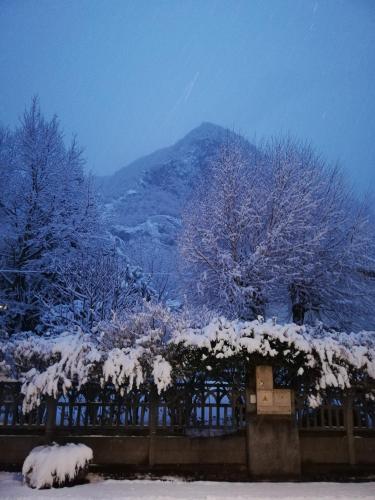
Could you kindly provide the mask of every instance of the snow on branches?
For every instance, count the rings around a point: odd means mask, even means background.
[[[371,216],[369,203],[356,198],[346,184],[338,168],[326,165],[310,146],[287,137],[273,140],[254,149],[241,138],[233,138],[225,143],[217,157],[203,169],[199,188],[195,189],[183,215],[180,249],[186,265],[187,287],[191,300],[200,305],[204,304],[227,317],[253,320],[267,312],[279,311],[280,301],[289,308],[295,322],[299,324],[321,320],[337,329],[374,327],[373,305],[375,298],[375,282],[373,278],[375,229]]]
[[[145,381],[151,377],[157,387],[159,393],[170,385],[172,368],[162,356],[165,352],[167,344],[167,340],[174,328],[181,324],[177,322],[177,317],[159,304],[145,303],[142,311],[130,315],[128,319],[123,322],[114,317],[114,325],[103,324],[102,327],[109,327],[111,335],[116,337],[117,343],[123,347],[110,349],[103,364],[103,377],[102,384],[106,382],[112,382],[116,389],[123,392],[125,387],[129,392],[135,385],[138,389]],[[108,345],[108,336],[105,331],[101,332],[104,344]]]
[[[142,353],[142,349],[129,349],[131,348],[123,349],[115,348],[108,352],[107,358],[104,362],[103,367],[103,377],[102,384],[105,382],[112,382],[117,390],[123,391],[125,385],[129,391],[135,385],[138,389],[144,381],[144,376],[140,360]]]
[[[318,327],[299,326],[295,324],[278,325],[271,321],[264,322],[260,319],[252,322],[230,321],[223,318],[216,318],[208,325],[201,329],[187,329],[183,331],[176,332],[171,342],[176,345],[181,344],[184,348],[202,351],[202,358],[210,367],[213,363],[213,359],[218,360],[234,357],[243,358],[247,360],[256,359],[261,363],[265,361],[279,366],[292,367],[297,378],[305,375],[304,382],[309,381],[310,387],[318,393],[329,388],[348,389],[356,377],[368,377],[375,380],[375,351],[374,344],[375,332],[363,332],[359,335],[325,331]]]
[[[318,404],[325,391],[332,389],[344,391],[357,384],[371,386],[375,379],[375,332],[362,332],[358,334],[349,334],[326,330],[320,325],[314,327],[292,324],[280,325],[272,321],[265,322],[261,319],[249,322],[215,317],[204,326],[197,327],[194,322],[176,315],[175,319],[157,309],[137,314],[124,328],[125,332],[133,331],[134,337],[130,343],[122,343],[116,338],[117,346],[100,343],[100,338],[80,333],[67,333],[51,338],[13,338],[8,344],[8,350],[2,358],[14,369],[12,378],[23,382],[22,392],[25,396],[23,410],[28,411],[39,405],[44,395],[57,399],[74,388],[78,390],[87,383],[112,384],[121,395],[135,388],[155,386],[159,394],[177,381],[186,380],[198,374],[210,378],[225,378],[232,368],[240,372],[257,365],[267,363],[283,371],[283,384],[304,392],[310,399],[310,405]]]
[[[64,333],[61,336],[46,340],[40,338],[40,342],[45,343],[45,368],[40,370],[32,368],[22,376],[23,383],[21,391],[24,395],[23,410],[27,412],[40,404],[41,397],[47,395],[57,399],[61,393],[65,394],[75,385],[78,389],[83,385],[89,382],[91,375],[96,363],[100,361],[101,357],[100,353],[95,346],[86,335],[79,333],[72,334]],[[33,347],[30,344],[24,343],[16,347],[16,351],[20,349],[26,352],[26,356],[28,355],[27,351]]]
[[[157,388],[158,394],[167,389],[171,385],[172,381],[171,375],[172,371],[172,367],[170,363],[164,359],[161,355],[157,355],[154,360],[153,365],[153,369],[152,371],[154,382]]]
[[[66,395],[73,388],[78,390],[87,383],[113,384],[116,390],[122,393],[152,381],[160,392],[171,384],[172,367],[163,356],[167,343],[167,339],[175,325],[182,324],[180,320],[176,320],[170,312],[159,305],[146,304],[142,311],[132,314],[125,320],[121,321],[115,316],[112,322],[103,322],[94,333],[86,334],[79,329],[74,332],[67,332],[49,337],[41,337],[31,333],[15,335],[0,344],[0,377],[5,380],[17,380],[23,383],[21,391],[24,395],[23,410],[27,412],[39,405],[44,395],[58,399],[62,394]]]

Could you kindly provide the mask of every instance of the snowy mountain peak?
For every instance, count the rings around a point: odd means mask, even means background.
[[[221,126],[214,124],[210,122],[202,122],[200,125],[193,129],[189,132],[182,138],[180,142],[192,141],[197,140],[207,139],[221,140],[229,134],[233,133],[227,129]]]
[[[139,158],[110,176],[96,179],[102,195],[107,202],[124,196],[129,190],[138,191],[146,185],[163,186],[171,191],[175,191],[174,185],[176,180],[182,181],[182,177],[191,188],[191,181],[217,151],[221,144],[230,137],[238,135],[228,129],[209,122],[203,122],[187,134],[173,145],[156,151],[146,156]],[[179,195],[184,194],[179,191]]]
[[[173,260],[176,249],[176,242],[182,210],[189,198],[197,178],[217,153],[222,144],[232,137],[239,137],[238,134],[218,125],[208,122],[203,122],[187,134],[173,145],[156,151],[133,162],[110,176],[98,180],[99,188],[103,202],[104,210],[108,217],[111,232],[120,245],[126,245],[127,254],[131,246],[142,248],[144,252],[163,253],[168,255],[167,260]]]

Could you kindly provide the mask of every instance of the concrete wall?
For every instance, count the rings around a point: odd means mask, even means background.
[[[155,465],[192,464],[212,465],[223,464],[236,467],[242,465],[246,465],[246,442],[243,434],[215,437],[154,436],[154,452],[153,456]],[[149,436],[76,436],[72,437],[61,437],[56,440],[61,444],[68,442],[78,442],[86,444],[94,450],[94,463],[98,465],[134,465],[145,466],[149,465],[150,440]],[[43,437],[37,436],[29,436],[9,435],[0,437],[0,465],[21,465],[31,449],[45,443]]]
[[[28,453],[35,447],[46,443],[43,436],[27,435],[0,435],[0,467],[15,465],[21,466]]]
[[[230,473],[245,473],[249,470],[252,477],[263,476],[256,472],[260,463],[261,470],[267,469],[269,463],[281,464],[277,454],[286,445],[280,442],[280,446],[273,449],[272,440],[279,438],[272,430],[273,437],[270,442],[270,433],[262,437],[262,433],[247,436],[243,433],[214,437],[163,436],[157,435],[153,437],[153,457],[154,469],[163,469],[173,472],[184,471],[198,473],[202,470],[211,470],[216,472],[218,478]],[[57,442],[83,442],[94,450],[94,463],[103,467],[131,467],[136,470],[150,470],[150,446],[151,440],[149,436],[75,436],[73,437],[59,437]],[[344,433],[299,433],[299,450],[286,450],[292,461],[296,462],[296,455],[300,451],[303,472],[309,471],[309,467],[319,466],[317,470],[329,473],[332,465],[343,466],[349,463],[347,440]],[[25,458],[32,448],[45,443],[44,436],[18,435],[0,435],[0,469],[11,466],[21,467]],[[355,436],[355,456],[357,465],[375,473],[375,435]],[[248,438],[253,439],[250,444],[255,462],[248,464],[246,443]],[[279,469],[291,472],[295,471],[295,464],[290,470],[290,464],[286,463]],[[270,477],[278,476],[278,469],[269,468]]]
[[[209,464],[246,465],[246,443],[244,435],[239,435],[232,435],[206,438],[198,437],[191,438],[187,437],[165,437],[157,436],[155,442],[155,464]]]
[[[327,434],[322,432],[308,433],[300,432],[300,440],[301,460],[302,464],[316,463],[327,464],[344,464],[349,463],[349,457],[347,437],[345,433],[332,433]]]
[[[354,440],[356,461],[359,464],[375,464],[375,436],[355,436]]]
[[[313,433],[301,432],[300,437],[301,460],[303,464],[349,464],[349,450],[347,438],[344,432],[331,433],[327,432],[322,433],[318,432]],[[360,465],[363,464],[370,465],[375,464],[375,435],[356,435],[354,438],[354,445],[355,463]]]

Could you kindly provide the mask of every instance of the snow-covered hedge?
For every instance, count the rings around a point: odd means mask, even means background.
[[[79,389],[83,385],[90,381],[90,376],[97,363],[101,360],[101,354],[88,335],[83,335],[80,331],[73,334],[65,333],[44,341],[45,345],[43,354],[39,359],[42,369],[35,367],[31,368],[23,377],[24,383],[22,387],[22,391],[24,395],[23,408],[25,412],[40,404],[40,399],[42,395],[48,395],[57,398],[61,393],[66,394],[68,390],[72,388],[73,384]],[[28,343],[17,346],[15,350],[15,355],[21,356],[20,349],[28,355],[27,351],[32,352],[33,346]],[[38,340],[43,343],[43,338]]]
[[[55,443],[50,446],[41,446],[34,448],[26,458],[23,465],[22,472],[25,481],[30,487],[39,489],[46,488],[66,486],[83,480],[88,470],[89,463],[93,458],[93,453],[90,447],[83,444],[75,444],[71,443],[61,446]]]
[[[260,320],[251,322],[229,321],[224,318],[217,318],[201,329],[188,329],[175,333],[171,342],[175,345],[182,345],[184,350],[195,351],[202,354],[201,360],[211,369],[217,362],[236,357],[256,364],[264,362],[291,370],[296,379],[300,378],[310,393],[310,405],[319,405],[321,392],[329,388],[337,388],[344,391],[351,387],[352,383],[368,378],[375,381],[375,332],[362,332],[358,334],[350,334],[326,331],[320,326],[314,328],[293,324],[279,325],[272,321],[264,322]],[[298,386],[298,380],[294,381]]]
[[[310,404],[319,404],[319,395],[331,387],[344,391],[354,384],[373,384],[375,380],[375,332],[365,332],[350,334],[328,331],[320,325],[316,327],[300,326],[293,324],[279,325],[272,321],[265,322],[261,319],[252,322],[230,321],[220,317],[213,318],[205,327],[193,327],[186,318],[169,324],[145,321],[144,316],[135,323],[141,329],[131,343],[123,342],[123,347],[109,347],[98,340],[101,336],[66,333],[56,337],[39,340],[33,345],[32,339],[13,342],[13,360],[19,370],[13,376],[23,381],[22,391],[25,395],[23,411],[28,411],[40,404],[41,398],[46,395],[57,397],[74,387],[79,388],[88,382],[111,383],[121,393],[152,382],[156,385],[159,393],[171,386],[174,381],[187,379],[198,372],[222,377],[228,366],[242,368],[264,363],[288,370],[288,381],[296,388],[301,387],[311,396]],[[30,369],[22,371],[21,366],[30,367],[30,355],[36,350],[41,360]],[[8,352],[7,363],[11,357]]]

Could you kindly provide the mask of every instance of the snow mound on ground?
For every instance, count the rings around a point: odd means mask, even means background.
[[[88,464],[93,458],[93,451],[87,445],[70,443],[62,446],[55,443],[50,446],[41,446],[34,448],[26,458],[22,468],[22,472],[25,482],[30,486],[37,489],[63,486],[76,480],[79,478],[83,478],[87,471]]]

